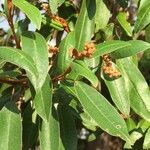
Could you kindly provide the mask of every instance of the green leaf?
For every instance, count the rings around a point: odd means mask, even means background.
[[[150,44],[146,42],[138,40],[133,40],[125,42],[126,41],[119,41],[115,40],[117,41],[107,41],[103,43],[97,45],[96,47],[96,51],[93,55],[93,58],[95,58],[103,55],[107,53],[111,53],[112,57],[117,59],[131,56],[148,49],[150,48]]]
[[[103,1],[104,0],[96,0],[96,8],[95,23],[96,25],[95,32],[97,32],[101,29],[104,29],[106,26],[109,20],[109,19],[111,16],[110,12]]]
[[[97,124],[93,119],[90,115],[89,117],[89,114],[85,112],[81,113],[80,112],[80,116],[82,120],[82,124],[87,128],[91,130],[96,131],[98,125]]]
[[[63,144],[65,148],[65,150],[77,150],[77,134],[75,125],[75,121],[74,117],[71,112],[69,107],[65,106],[61,106],[63,107],[58,107],[59,116],[60,124],[61,137]]]
[[[61,86],[65,89],[66,92],[74,96],[76,96],[76,92],[74,88],[74,83],[73,82],[63,81],[65,82],[61,82]]]
[[[150,129],[150,122],[144,119],[141,119],[138,123],[137,128],[141,128],[140,129],[144,134],[148,129],[149,127]]]
[[[75,85],[76,95],[85,110],[89,115],[97,124],[98,126],[110,134],[116,136],[118,136],[126,141],[130,141],[127,129],[125,122],[121,117],[117,111],[102,95],[97,91],[91,87],[81,82],[75,82]]]
[[[149,149],[150,147],[150,127],[147,131],[145,136],[143,145],[143,149]]]
[[[8,3],[8,0],[4,0],[4,11],[7,18],[8,20],[9,16]]]
[[[52,14],[56,14],[57,10],[57,8],[66,0],[49,0],[49,3]]]
[[[49,0],[50,9],[53,14],[56,14],[58,6],[58,1],[56,0]]]
[[[5,72],[1,71],[3,72],[0,71],[0,76],[1,78],[6,77],[14,78],[20,75],[21,75],[21,71],[17,70],[13,70],[9,71],[3,71]]]
[[[150,25],[148,25],[145,31],[145,40],[150,43]]]
[[[36,33],[30,32],[26,32],[22,35],[21,39],[22,43],[22,48],[24,52],[30,56],[31,56],[34,61],[34,65],[35,65],[38,71],[39,77],[38,82],[37,80],[38,84],[38,88],[40,89],[42,86],[45,80],[49,69],[48,52],[47,45],[45,40],[40,34],[35,32]]]
[[[38,30],[39,30],[41,26],[42,18],[40,11],[37,9],[39,8],[37,8],[25,0],[18,0],[20,1],[16,0],[13,0],[13,4],[16,6],[27,15],[27,16],[36,27]]]
[[[140,4],[138,10],[139,10],[143,7],[150,4],[150,1],[148,0],[140,0]]]
[[[137,131],[133,131],[130,135],[130,137],[132,144],[133,144],[143,136],[143,134]],[[132,148],[130,143],[126,142],[124,146],[125,149],[131,149]]]
[[[90,70],[94,73],[98,70],[100,61],[99,57],[95,58],[88,59],[88,58],[84,60],[86,64],[88,67],[89,69],[90,67]]]
[[[117,15],[117,19],[120,24],[127,34],[128,36],[132,36],[132,28],[130,24],[127,20],[127,14],[124,12],[119,12],[118,17]]]
[[[22,149],[22,127],[21,116],[18,111],[14,102],[8,102],[5,107],[0,111],[0,121],[1,119],[0,128],[0,149],[3,150],[10,150],[15,149],[13,150],[18,150]]]
[[[40,144],[40,148],[43,150],[64,150],[61,139],[60,138],[60,127],[59,122],[58,113],[55,108],[50,107],[52,108],[51,109],[49,117],[49,121],[47,121],[43,120],[41,126],[40,132],[39,134]]]
[[[135,129],[136,128],[136,124],[132,118],[128,118],[126,121],[127,129],[128,127],[128,132],[129,132]]]
[[[127,59],[123,59],[122,61],[121,59],[122,64],[124,67],[126,71],[127,75],[129,79],[133,85],[138,94],[141,98],[143,102],[145,105],[145,106],[150,113],[150,93],[148,85],[143,76],[139,70],[132,61],[133,60]],[[130,69],[131,68],[133,69]]]
[[[25,69],[28,74],[28,76],[35,89],[38,87],[38,82],[37,84],[38,77],[38,73],[37,69],[34,64],[34,62],[30,56],[29,56],[24,52],[18,49],[16,49],[8,47],[0,47],[0,58],[6,61],[7,62],[13,63],[14,64],[24,69]]]
[[[123,75],[120,77],[116,79],[112,79],[108,78],[105,74],[102,74],[102,77],[105,82],[105,84],[106,84],[109,91],[112,99],[115,104],[122,114],[126,116],[127,117],[129,116],[130,110],[130,103],[129,96],[126,83],[125,81],[126,81],[124,77],[123,76]]]
[[[52,100],[52,84],[49,77],[47,75],[47,77],[45,81],[45,82],[41,88],[36,94],[34,99],[35,109],[38,115],[44,120],[48,120],[49,118],[50,109],[50,105]]]
[[[149,20],[150,16],[150,2],[149,4],[142,6],[142,7],[139,11],[137,17],[137,21],[136,21],[134,30],[136,33],[140,31],[144,28],[150,23],[150,18]]]
[[[23,149],[27,150],[28,149],[32,148],[32,146],[36,143],[38,132],[38,126],[34,120],[33,121],[34,117],[33,117],[35,114],[34,110],[33,110],[30,102],[29,102],[24,111],[22,116],[23,120],[22,125],[23,123]]]
[[[84,48],[84,46],[85,42],[89,42],[91,40],[92,34],[94,30],[94,18],[96,10],[96,5],[95,0],[83,0],[82,3],[82,4],[79,16],[78,17],[75,27],[75,47],[78,51],[82,51]]]
[[[61,41],[59,48],[58,58],[57,65],[58,69],[60,73],[64,72],[64,70],[66,70],[69,66],[72,60],[71,55],[71,49],[73,49],[75,44],[74,37],[74,32],[70,32],[72,33],[69,33],[65,39]]]
[[[150,48],[150,44],[146,42],[139,40],[132,40],[127,42],[126,43],[131,46],[129,46],[125,48],[126,47],[117,50],[112,53],[111,54],[112,57],[116,59],[118,59],[126,57],[132,56],[138,53],[146,50]]]
[[[150,121],[150,111],[148,111],[149,103],[149,87],[147,90],[147,84],[145,80],[139,71],[136,67],[135,64],[128,59],[123,59],[118,61],[118,66],[121,71],[124,72],[124,77],[126,78],[126,82],[128,85],[130,100],[130,105],[133,110],[140,116],[145,119],[145,120]],[[131,67],[132,69],[132,70],[130,69]],[[147,104],[148,102],[148,105],[145,104]]]
[[[124,41],[119,41],[115,40],[117,41],[107,41],[103,43],[97,45],[96,47],[96,51],[93,55],[93,59],[94,58],[104,55],[104,54],[119,50],[124,49],[129,49],[130,48],[130,44]]]
[[[2,59],[0,59],[0,69],[4,66],[6,62]]]
[[[67,77],[67,78],[75,80],[77,80],[77,78],[81,76],[84,77],[90,81],[95,88],[97,86],[99,82],[97,77],[96,76],[87,66],[83,61],[76,61],[72,63],[71,66],[71,71]]]

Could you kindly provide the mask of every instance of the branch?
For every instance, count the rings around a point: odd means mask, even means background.
[[[14,26],[13,21],[13,13],[12,15],[13,7],[12,0],[8,0],[8,22],[13,34],[14,39],[16,44],[16,46],[19,50],[21,48],[20,45],[20,41],[18,40],[16,35]]]
[[[0,83],[6,83],[12,85],[20,85],[27,86],[28,84],[28,79],[26,78],[18,80],[9,78],[0,78]]]

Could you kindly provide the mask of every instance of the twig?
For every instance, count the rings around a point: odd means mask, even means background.
[[[69,72],[70,74],[71,69],[70,65],[63,73],[53,78],[52,79],[53,82],[58,82],[56,81],[64,80],[64,79]]]
[[[18,80],[9,78],[0,78],[0,83],[6,83],[12,85],[20,85],[27,86],[28,82],[28,79],[26,78]]]
[[[17,38],[14,27],[13,20],[13,13],[12,15],[13,7],[12,0],[8,0],[8,22],[13,34],[13,35],[16,45],[17,48],[20,49],[20,42]]]

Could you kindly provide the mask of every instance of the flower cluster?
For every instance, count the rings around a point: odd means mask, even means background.
[[[66,32],[70,32],[69,26],[68,25],[65,19],[62,18],[56,15],[53,15],[50,10],[49,5],[46,3],[42,3],[41,8],[42,6],[43,11],[44,9],[45,11],[49,17],[53,19],[55,21],[61,24]]]
[[[113,66],[111,58],[108,54],[104,54],[106,55],[103,55],[104,64],[102,68],[103,72],[109,76],[110,78],[114,78],[113,77],[117,78],[121,76],[121,73],[115,68]]]
[[[81,59],[85,57],[90,58],[92,58],[92,56],[96,49],[94,43],[93,42],[89,42],[87,43],[86,43],[82,52],[78,52],[76,49],[72,49],[72,57],[76,58],[77,59]]]
[[[56,54],[59,52],[59,48],[58,47],[54,47],[50,45],[48,45],[48,49],[49,53]]]
[[[61,24],[66,32],[70,32],[69,26],[68,25],[65,19],[62,18],[58,16],[55,15],[51,18],[53,18],[53,20]]]

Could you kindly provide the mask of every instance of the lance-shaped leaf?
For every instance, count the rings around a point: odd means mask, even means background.
[[[50,9],[52,13],[52,14],[56,14],[57,10],[57,8],[66,0],[49,0]]]
[[[22,125],[21,119],[21,115],[20,115],[14,102],[8,102],[4,108],[0,111],[0,122],[1,120],[0,127],[0,149],[3,150],[11,150],[13,149],[18,150],[22,149],[22,128],[21,123]]]
[[[33,59],[24,52],[18,49],[16,49],[8,47],[0,47],[0,58],[6,61],[7,62],[9,62],[18,66],[24,69],[25,69],[28,74],[28,76],[30,80],[34,87],[35,88],[39,87],[38,86],[38,71],[36,67],[35,66]]]
[[[139,10],[137,17],[137,21],[136,21],[134,30],[136,33],[140,31],[150,23],[150,3],[146,4],[148,5],[143,5]]]
[[[75,85],[76,95],[82,105],[85,110],[89,115],[95,121],[99,127],[107,132],[112,135],[117,136],[118,136],[126,141],[130,141],[127,129],[125,122],[121,117],[117,111],[102,95],[97,91],[93,88],[89,86],[84,83],[80,82],[75,82]]]
[[[130,44],[124,41],[119,41],[115,40],[117,41],[107,41],[103,43],[97,45],[96,47],[96,51],[93,55],[94,58],[101,56],[107,53],[111,53],[111,52],[115,51],[119,50],[118,51],[122,49],[129,49],[130,48]]]
[[[65,148],[65,150],[77,150],[77,134],[76,130],[74,117],[70,110],[70,108],[65,106],[61,106],[63,107],[58,107],[59,116],[60,124],[61,137],[63,144]]]
[[[73,62],[71,65],[71,71],[67,77],[67,78],[75,80],[79,77],[84,77],[89,80],[92,84],[92,85],[96,87],[97,86],[99,82],[97,77],[96,76],[87,66],[83,61],[75,61],[77,62]]]
[[[82,4],[79,16],[76,23],[75,28],[75,47],[78,51],[82,51],[84,47],[85,42],[89,42],[91,40],[92,34],[94,30],[94,24],[95,26],[94,19],[94,18],[96,10],[96,4],[95,0],[83,0],[82,3]]]
[[[57,63],[58,71],[61,73],[68,68],[72,60],[71,55],[71,49],[73,49],[75,44],[74,32],[72,32],[68,34],[65,39],[61,41],[59,48],[58,60]]]
[[[150,4],[150,1],[148,0],[140,0],[140,2],[138,10],[139,10],[145,6]]]
[[[35,65],[38,71],[39,76],[38,83],[38,88],[41,88],[46,78],[49,68],[48,55],[48,51],[46,42],[44,38],[38,33],[29,32],[25,32],[22,36],[21,41],[22,39],[22,47],[23,51],[29,55],[30,56],[31,56],[34,61],[34,65]]]
[[[111,96],[113,101],[122,114],[126,116],[126,117],[129,116],[130,110],[130,103],[128,91],[127,87],[126,83],[127,84],[125,79],[123,75],[120,77],[116,79],[111,79],[107,77],[104,73],[102,73],[102,77],[104,81],[106,84]]]
[[[127,20],[127,14],[124,12],[119,12],[118,17],[117,15],[117,19],[120,24],[127,34],[128,36],[132,36],[132,28],[130,24]]]
[[[48,120],[49,118],[50,109],[52,98],[52,84],[49,77],[47,75],[47,77],[44,84],[43,85],[36,93],[34,100],[35,105],[35,109],[39,116],[44,120]]]
[[[22,120],[23,130],[23,149],[28,149],[32,148],[35,143],[36,143],[38,132],[38,124],[36,122],[35,116],[36,118],[35,112],[31,105],[32,102],[29,102],[27,106],[26,105],[24,112],[23,110],[22,118],[23,122]]]
[[[147,42],[142,41],[138,40],[132,40],[125,43],[128,43],[130,46],[126,48],[125,47],[121,49],[117,50],[112,53],[111,54],[112,57],[116,59],[123,58],[127,57],[132,56],[138,53],[146,50],[150,48],[150,44]]]
[[[116,59],[127,57],[131,56],[148,49],[150,48],[150,44],[146,42],[138,40],[133,40],[125,42],[126,41],[119,41],[115,40],[117,41],[107,41],[103,43],[97,45],[96,47],[96,51],[93,55],[94,58],[101,56],[107,53],[111,53],[111,56]]]
[[[143,149],[149,149],[150,147],[150,137],[149,139],[150,135],[150,128],[149,128],[146,133],[143,145]]]
[[[147,108],[149,105],[149,103],[147,107],[144,101],[148,101],[146,102],[147,104],[150,99],[149,100],[148,92],[149,94],[149,88],[147,91],[147,84],[145,80],[139,71],[139,69],[137,72],[137,69],[135,65],[131,60],[127,59],[121,60],[119,60],[117,64],[119,68],[123,73],[123,74],[126,79],[126,83],[128,83],[129,94],[130,100],[130,105],[133,110],[140,116],[145,119],[145,120],[150,121],[150,111],[148,111],[148,108]],[[132,63],[132,72],[131,69],[129,67]],[[131,77],[131,72],[133,73]],[[145,100],[145,97],[147,98]],[[134,78],[136,79],[133,79]]]
[[[38,8],[37,8],[25,0],[13,0],[13,4],[16,6],[27,15],[27,16],[36,27],[38,29],[40,29],[42,20],[42,17],[39,9],[38,11]]]
[[[49,117],[49,121],[47,121],[43,120],[42,122],[40,131],[39,135],[40,143],[40,148],[43,150],[65,150],[63,146],[62,142],[60,138],[60,126],[59,122],[58,113],[56,109],[51,107],[51,109]]]
[[[140,96],[142,100],[145,105],[145,106],[150,113],[150,93],[148,85],[143,76],[139,70],[136,66],[132,61],[131,59],[124,59],[122,60],[121,61],[126,71],[127,75],[129,79],[132,83],[139,96]]]
[[[109,9],[108,9],[103,1],[104,0],[96,0],[96,9],[95,22],[96,26],[95,30],[97,30],[94,32],[98,32],[100,29],[104,29],[109,21],[109,19],[111,16]]]

